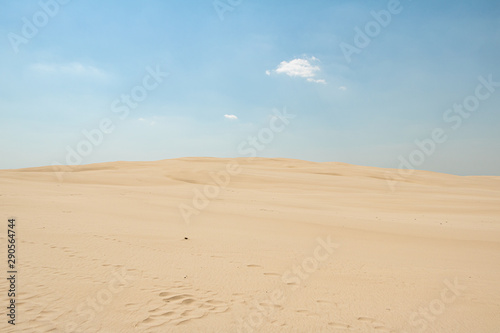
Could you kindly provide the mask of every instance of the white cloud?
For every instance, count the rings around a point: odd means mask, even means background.
[[[31,70],[35,71],[39,73],[56,74],[63,74],[77,76],[104,77],[106,76],[104,72],[97,68],[89,65],[82,64],[78,62],[73,62],[71,63],[59,64],[37,63],[30,66]]]
[[[237,120],[239,118],[235,115],[229,115],[227,114],[223,116],[227,119],[233,120]]]
[[[285,74],[291,77],[299,77],[306,78],[308,82],[327,84],[324,79],[315,79],[316,75],[321,71],[319,66],[315,65],[310,62],[315,62],[319,61],[316,57],[312,57],[308,59],[297,58],[290,61],[282,61],[274,71],[278,74]],[[268,70],[265,74],[269,75],[272,73]]]
[[[307,81],[310,82],[325,84],[326,84],[326,81],[323,79],[319,79],[307,78]]]
[[[276,70],[277,73],[282,73],[292,77],[295,76],[303,77],[305,78],[314,77],[316,72],[320,70],[319,66],[314,66],[306,59],[294,59],[289,62],[285,61],[281,62]]]
[[[346,91],[347,89],[348,88],[344,86],[341,86],[337,88],[342,91]]]
[[[270,70],[267,70],[265,71],[266,75],[269,75],[267,76],[271,75],[271,71]]]
[[[147,118],[143,118],[141,117],[137,119],[137,121],[143,124],[148,124],[151,126],[153,126],[159,123],[161,124],[161,118],[154,116],[155,117]]]

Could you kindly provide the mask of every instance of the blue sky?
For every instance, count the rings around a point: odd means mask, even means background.
[[[404,162],[414,168],[463,175],[500,175],[500,82],[500,42],[500,2],[491,0],[449,1],[284,1],[239,0],[201,1],[121,1],[73,0],[11,1],[3,1],[0,13],[0,136],[1,168],[14,168],[68,163],[69,150],[79,154],[78,164],[123,160],[155,160],[188,156],[245,157],[241,148],[268,129],[277,110],[295,115],[281,132],[273,132],[273,139],[261,142],[258,156],[295,158],[316,161],[336,161],[362,165],[397,168]],[[168,73],[122,120],[115,111],[122,95],[144,92],[143,81],[150,71]],[[87,139],[81,131],[99,130],[102,119],[110,120],[114,129],[97,137],[85,154],[77,153]],[[466,102],[473,111],[458,114],[452,107]],[[346,58],[345,45],[358,49]],[[432,132],[442,130],[437,142]]]

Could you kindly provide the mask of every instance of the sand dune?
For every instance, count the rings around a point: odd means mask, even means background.
[[[61,168],[45,167],[0,171],[0,211],[6,227],[8,217],[17,219],[18,269],[17,322],[15,328],[4,318],[0,324],[1,332],[401,332],[461,332],[500,333],[500,177],[464,177],[421,171],[405,176],[401,171],[336,163],[318,163],[287,159],[252,159],[183,158],[153,162],[115,162]],[[7,284],[1,284],[0,303],[7,305]],[[7,235],[1,232],[1,245],[6,259]]]

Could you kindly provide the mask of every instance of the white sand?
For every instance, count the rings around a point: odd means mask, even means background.
[[[185,158],[153,162],[121,162],[89,165],[71,168],[59,180],[51,167],[0,171],[0,195],[2,227],[0,246],[6,272],[7,244],[6,240],[7,218],[17,218],[18,266],[17,325],[13,329],[4,314],[0,324],[0,332],[372,332],[437,332],[500,333],[500,177],[463,177],[419,171],[397,183],[392,191],[386,179],[387,172],[397,176],[397,171],[335,163],[320,163],[283,159],[237,159]],[[187,225],[178,208],[192,206],[195,191],[219,191],[206,208],[191,216]],[[206,187],[214,182],[209,173],[226,170],[228,164],[238,162],[242,172],[232,176],[227,187]],[[0,306],[7,306],[7,283],[1,283]],[[329,240],[339,246],[324,246]]]

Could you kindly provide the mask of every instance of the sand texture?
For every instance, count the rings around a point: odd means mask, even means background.
[[[17,317],[15,327],[8,325],[5,313],[0,323],[0,332],[376,332],[500,333],[500,177],[464,177],[421,171],[405,176],[399,171],[337,163],[318,163],[287,159],[251,159],[183,158],[153,162],[114,162],[56,169],[47,167],[0,171],[1,255],[7,272],[7,219],[16,217],[17,259]],[[8,305],[7,282],[0,285],[0,304],[4,309]]]

